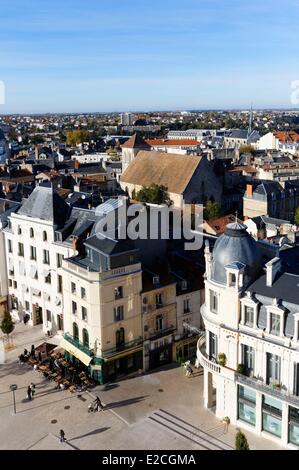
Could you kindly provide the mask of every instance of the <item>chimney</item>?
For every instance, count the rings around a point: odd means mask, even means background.
[[[267,287],[271,287],[273,284],[275,280],[277,274],[280,270],[281,264],[280,259],[279,257],[275,257],[267,263],[266,264],[266,285]]]
[[[246,187],[246,196],[250,198],[252,198],[253,194],[253,185],[251,184],[247,184]]]

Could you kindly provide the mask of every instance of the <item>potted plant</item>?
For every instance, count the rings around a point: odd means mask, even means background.
[[[245,375],[245,368],[244,364],[238,364],[237,368],[237,372],[240,374]]]
[[[226,355],[223,353],[219,353],[217,357],[217,364],[223,367],[225,367],[227,360]]]

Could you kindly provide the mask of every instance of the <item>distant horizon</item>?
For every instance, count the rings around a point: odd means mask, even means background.
[[[126,110],[104,111],[61,111],[57,112],[53,111],[39,112],[28,112],[0,113],[0,117],[5,116],[35,116],[58,115],[97,115],[95,114],[104,115],[118,115],[127,113],[134,114],[163,113],[177,113],[188,112],[192,113],[211,112],[239,112],[246,111],[250,112],[251,108],[249,107],[241,107],[237,108],[195,108],[189,109],[185,108],[161,109],[154,109]],[[252,108],[252,112],[259,112],[263,111],[267,112],[276,111],[290,111],[299,112],[299,107],[262,107],[258,108]]]

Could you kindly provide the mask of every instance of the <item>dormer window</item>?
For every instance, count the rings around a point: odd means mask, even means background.
[[[254,323],[254,308],[246,305],[244,308],[244,322],[246,326],[248,326],[253,327]]]
[[[277,336],[280,336],[281,324],[281,319],[279,314],[271,313],[270,316],[270,333]]]

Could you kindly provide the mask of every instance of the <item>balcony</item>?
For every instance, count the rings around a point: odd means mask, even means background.
[[[263,380],[256,378],[252,377],[248,377],[239,373],[235,373],[235,381],[240,384],[246,386],[253,388],[267,395],[269,395],[280,400],[285,401],[299,408],[299,397],[288,393],[288,391],[283,387],[280,388],[274,385],[270,385],[266,384]]]
[[[222,367],[208,358],[206,354],[206,340],[205,336],[201,336],[198,341],[197,346],[197,359],[202,367],[207,369],[214,373],[216,373],[220,374],[221,372]]]
[[[65,339],[74,346],[79,349],[86,354],[90,356],[93,355],[92,351],[90,351],[89,347],[85,345],[77,339],[68,333],[65,333],[64,336]]]
[[[107,359],[122,352],[128,352],[137,348],[139,348],[142,346],[142,342],[143,342],[142,338],[138,338],[138,339],[120,345],[113,348],[108,349],[104,351],[102,351],[102,358]]]
[[[156,330],[151,332],[149,332],[148,339],[153,340],[155,340],[169,335],[175,331],[176,329],[177,328],[172,325],[171,327],[165,328],[160,330]]]

